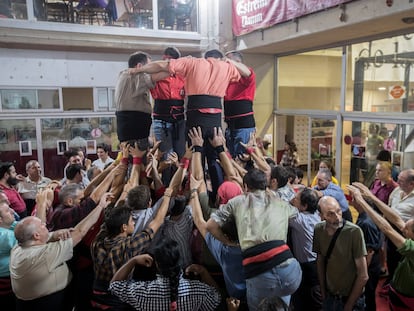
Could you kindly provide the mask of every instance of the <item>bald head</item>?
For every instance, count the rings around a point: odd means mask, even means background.
[[[319,201],[319,205],[320,209],[321,219],[326,221],[326,225],[328,228],[336,230],[341,224],[342,222],[342,211],[340,206],[338,202],[335,198],[328,196],[323,196]]]
[[[45,244],[48,239],[48,231],[46,227],[38,217],[30,216],[25,218],[16,225],[14,232],[16,238],[20,245],[25,246],[29,246],[35,244]]]

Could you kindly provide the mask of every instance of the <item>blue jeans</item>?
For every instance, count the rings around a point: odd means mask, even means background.
[[[328,294],[326,298],[323,302],[323,310],[330,311],[343,311],[345,303],[346,303],[346,298],[342,299],[339,298]],[[361,297],[359,297],[355,304],[353,308],[353,311],[364,311],[365,309],[365,299],[363,294]]]
[[[250,138],[251,133],[255,132],[255,128],[251,128],[233,129],[227,128],[225,133],[227,146],[228,150],[234,159],[238,154],[242,154],[245,152],[244,147],[239,143],[241,142],[247,144]]]
[[[301,282],[302,276],[302,271],[299,263],[295,258],[291,258],[268,271],[252,278],[246,279],[247,295],[247,301],[250,311],[256,311],[258,306],[263,299],[273,297],[280,297],[288,306],[290,302],[290,295],[294,293],[298,288]]]
[[[185,120],[180,120],[174,123],[156,119],[154,119],[152,124],[155,137],[156,137],[157,141],[161,141],[160,147],[160,151],[165,152],[163,156],[162,160],[166,160],[169,154],[175,151],[180,159],[184,155],[185,149],[185,127],[186,123]],[[168,185],[169,182],[173,174],[173,171],[166,169],[163,173],[162,180],[164,185]]]

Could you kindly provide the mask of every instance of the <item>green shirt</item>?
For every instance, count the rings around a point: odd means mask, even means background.
[[[357,276],[357,271],[355,263],[355,259],[362,257],[367,255],[363,234],[361,229],[356,225],[348,221],[340,233],[333,248],[326,270],[327,289],[331,294],[345,296],[349,296],[351,292],[354,282]],[[320,256],[325,257],[332,238],[325,229],[325,221],[324,221],[315,225],[315,228],[313,242],[313,251],[317,253]]]
[[[406,239],[404,245],[397,250],[403,257],[399,263],[394,273],[392,284],[395,289],[402,294],[410,297],[414,297],[414,241],[410,239]]]

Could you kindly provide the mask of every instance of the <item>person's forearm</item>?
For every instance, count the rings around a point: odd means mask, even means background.
[[[196,180],[200,180],[204,179],[204,176],[202,168],[201,157],[201,152],[194,152],[192,156],[192,160],[191,164],[192,170],[191,172],[194,177]]]
[[[102,188],[106,187],[106,190],[109,189],[111,181],[106,181],[106,184],[104,183],[103,182],[110,173],[116,166],[116,164],[112,163],[112,164],[97,176],[90,182],[84,191],[84,197],[91,196],[95,202],[98,202],[100,198],[94,195],[92,197],[92,194],[96,188]],[[94,200],[97,199],[97,201]],[[101,190],[96,190],[99,191]]]
[[[128,277],[136,265],[135,260],[136,259],[132,258],[119,269],[117,271],[113,276],[111,282],[118,281],[127,280],[128,278]]]
[[[235,180],[237,177],[235,169],[231,164],[231,161],[228,156],[226,152],[225,153],[224,151],[219,153],[219,157],[221,165],[224,171],[226,177],[230,180]]]
[[[228,61],[234,65],[241,75],[241,76],[245,77],[249,77],[251,75],[251,71],[250,70],[247,66],[242,63],[234,61],[230,59],[227,59],[227,61]]]
[[[345,304],[350,306],[349,310],[352,310],[352,308],[355,304],[358,299],[361,295],[363,293],[364,287],[368,279],[368,275],[367,273],[362,275],[358,275],[354,282],[350,295],[349,294],[348,299]]]
[[[152,176],[154,184],[154,190],[157,191],[162,188],[164,187],[164,185],[157,170],[155,169],[153,169],[152,172],[151,176]]]
[[[386,219],[399,228],[399,230],[402,230],[405,224],[400,217],[396,212],[396,211],[391,208],[375,196],[371,198],[373,202],[383,214]]]
[[[179,189],[179,185],[181,184],[184,177],[184,175],[187,170],[183,168],[180,166],[175,173],[172,178],[169,185],[169,188],[173,189],[175,191]]]
[[[322,299],[325,299],[326,297],[325,275],[325,267],[324,260],[325,260],[323,256],[318,254],[317,261],[317,272],[320,285],[321,295],[322,295]]]
[[[207,230],[218,240],[227,245],[231,245],[233,244],[223,233],[218,223],[212,219],[210,218],[207,223]]]
[[[360,205],[372,220],[378,227],[393,243],[393,244],[397,246],[397,248],[402,246],[404,244],[405,240],[399,233],[394,230],[388,221],[381,216],[363,199],[359,200],[357,200],[357,204],[361,204]],[[400,221],[402,221],[401,218]]]
[[[201,208],[197,192],[193,192],[190,202],[190,206],[192,207],[192,214],[194,223],[201,234],[204,238],[205,238],[207,231],[207,223],[204,219]]]
[[[73,242],[73,246],[77,245],[82,239],[93,225],[97,222],[104,207],[100,204],[98,204],[96,208],[91,211],[81,222],[77,224],[71,234],[72,236]]]
[[[161,72],[169,72],[169,67],[168,69],[169,63],[168,61],[155,61],[150,63],[149,63],[139,68],[137,68],[133,70],[135,73],[139,73],[144,72],[144,73],[153,74]]]
[[[149,223],[148,227],[150,227],[154,232],[155,233],[157,231],[164,221],[166,215],[168,211],[171,196],[164,193],[163,200],[159,209],[154,219]],[[166,191],[167,193],[167,188]]]

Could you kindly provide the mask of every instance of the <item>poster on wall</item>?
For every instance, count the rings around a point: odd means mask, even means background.
[[[31,141],[19,141],[19,146],[20,156],[32,156],[32,150]]]
[[[86,143],[86,154],[96,154],[96,140],[87,140]]]
[[[57,143],[57,155],[63,155],[68,149],[68,141],[66,140],[58,140]]]

